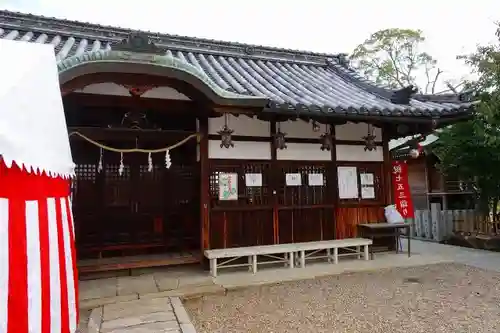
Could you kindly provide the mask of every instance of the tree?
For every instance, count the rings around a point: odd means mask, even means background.
[[[456,177],[465,181],[475,181],[479,206],[486,215],[492,209],[495,217],[497,210],[497,206],[500,199],[500,70],[500,44],[495,45],[479,46],[474,54],[457,57],[466,61],[479,78],[473,82],[467,82],[466,86],[475,93],[477,100],[476,112],[472,120],[454,125],[439,133],[439,139],[432,150],[440,159],[439,167],[445,174]],[[500,37],[500,26],[496,34]]]
[[[350,57],[353,61],[354,65],[364,76],[373,80],[378,84],[384,85],[392,89],[399,89],[412,85],[424,93],[430,93],[434,94],[436,91],[436,85],[443,71],[437,67],[437,61],[427,53],[420,50],[425,38],[421,30],[401,29],[384,29],[374,33],[362,44],[356,47]],[[421,87],[417,84],[417,73],[425,76],[427,81],[425,85]]]

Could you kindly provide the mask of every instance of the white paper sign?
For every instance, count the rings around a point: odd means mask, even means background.
[[[357,167],[347,167],[343,166],[338,168],[338,181],[339,199],[356,199],[359,197],[358,190],[358,186]]]
[[[311,186],[324,186],[324,175],[321,173],[317,173],[315,174],[308,174],[308,185]]]
[[[219,200],[238,200],[238,174],[234,173],[220,173],[218,178],[219,190]]]
[[[375,188],[372,186],[363,186],[361,190],[361,195],[362,199],[375,199]]]
[[[360,179],[361,185],[374,185],[374,175],[371,173],[361,173],[360,175]]]
[[[246,175],[245,173],[245,178],[246,186],[249,187],[258,187],[262,186],[262,174],[260,173],[247,173]]]
[[[289,186],[301,186],[302,184],[301,178],[301,174],[299,173],[287,173],[286,176],[286,185]]]

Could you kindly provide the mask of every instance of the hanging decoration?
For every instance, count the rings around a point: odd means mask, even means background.
[[[97,171],[99,173],[101,173],[103,169],[103,150],[104,149],[100,148],[100,155]]]
[[[151,153],[148,153],[148,172],[152,172],[153,170],[153,166],[152,157]]]
[[[90,143],[100,148],[100,158],[98,166],[98,172],[102,171],[103,150],[106,150],[111,152],[120,153],[120,164],[118,172],[120,176],[123,175],[124,169],[124,154],[129,153],[148,153],[148,170],[151,172],[153,168],[152,154],[157,153],[165,153],[165,166],[167,169],[171,167],[172,164],[170,154],[170,150],[178,147],[184,144],[194,138],[199,140],[200,136],[198,133],[193,134],[178,142],[170,146],[162,148],[156,149],[145,149],[139,148],[136,141],[136,148],[126,149],[120,149],[107,146],[89,138],[86,136],[78,132],[71,132],[68,137],[74,136],[78,136]]]
[[[120,155],[120,164],[118,172],[120,176],[122,176],[124,171],[123,154],[123,152],[121,152]]]
[[[274,142],[276,149],[278,149],[282,150],[287,148],[286,142],[285,139],[286,133],[281,132],[280,128],[280,124],[281,123],[277,122],[277,131],[274,135]]]
[[[224,119],[225,123],[223,127],[220,131],[216,132],[221,136],[221,141],[220,148],[230,148],[234,147],[234,144],[232,140],[232,135],[235,131],[231,129],[228,127],[228,115],[226,112],[224,115]]]
[[[376,143],[375,141],[376,137],[373,132],[374,132],[371,124],[368,124],[368,131],[367,135],[362,138],[365,142],[365,146],[364,150],[367,151],[371,151],[376,150]]]
[[[331,127],[328,125],[326,125],[326,128],[325,133],[320,136],[320,141],[321,145],[320,149],[323,151],[331,151],[333,146],[333,138],[331,132]]]
[[[170,168],[172,163],[171,164],[171,160],[169,150],[166,150],[165,155],[165,166],[168,170]]]

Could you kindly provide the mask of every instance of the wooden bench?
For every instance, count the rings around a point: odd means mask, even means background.
[[[361,258],[361,249],[363,246],[364,259],[369,261],[369,247],[373,240],[361,238],[352,238],[354,239],[331,240],[311,242],[281,244],[258,246],[231,248],[223,249],[205,250],[204,255],[210,262],[210,271],[212,276],[216,277],[219,268],[242,267],[248,267],[251,272],[256,274],[258,265],[267,264],[283,263],[290,268],[294,268],[296,259],[298,265],[303,268],[307,259],[327,258],[329,262],[338,263],[339,256],[351,255],[355,255]],[[234,263],[237,259],[248,257],[247,263]],[[349,251],[348,253],[339,254],[338,249],[345,249]],[[258,261],[259,257],[264,257],[272,259],[265,261]],[[218,262],[219,258],[224,261]]]

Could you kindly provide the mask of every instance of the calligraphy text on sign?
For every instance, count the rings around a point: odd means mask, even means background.
[[[414,211],[409,188],[408,179],[408,167],[406,163],[398,161],[394,161],[392,164],[392,177],[394,192],[394,199],[397,208],[400,213],[405,219],[414,217]]]

